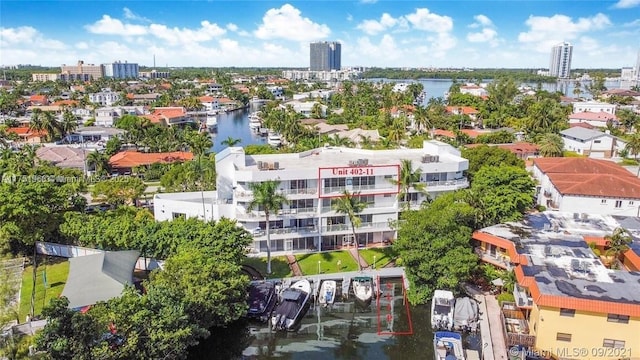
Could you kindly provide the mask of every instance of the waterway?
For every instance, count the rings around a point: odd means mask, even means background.
[[[411,306],[403,300],[401,279],[384,279],[381,284],[383,292],[378,300],[373,300],[368,306],[355,302],[352,295],[347,299],[342,299],[339,293],[334,305],[330,307],[312,306],[303,319],[299,330],[295,332],[274,332],[265,324],[247,324],[248,335],[241,359],[262,360],[283,359],[300,360],[346,359],[353,360],[429,360],[434,358],[433,349],[433,332],[430,326],[430,305]],[[480,334],[465,334],[465,348],[480,350]]]
[[[244,146],[254,144],[266,144],[266,137],[259,136],[249,128],[249,121],[248,117],[251,112],[259,109],[254,106],[218,115],[218,126],[216,131],[212,132],[213,145],[211,151],[217,154],[227,146],[221,143],[229,137],[242,140],[238,146]],[[452,85],[452,79],[421,79],[416,81],[423,85],[426,95],[424,102],[425,105],[430,98],[443,97]],[[575,85],[574,81],[560,81],[553,83],[541,83],[542,89],[553,92],[559,91],[568,96],[574,96],[573,92]],[[370,79],[369,81],[400,82],[411,83],[415,80]],[[616,81],[606,81],[605,86],[609,89],[619,88],[620,83]],[[582,82],[582,97],[589,98],[590,96],[584,87],[588,83]],[[533,88],[537,88],[537,84],[523,84]],[[486,80],[487,83],[492,80]]]

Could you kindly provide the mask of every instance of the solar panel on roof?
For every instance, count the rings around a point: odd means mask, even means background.
[[[554,277],[559,278],[568,278],[568,277],[564,269],[557,267],[550,267],[546,270]]]
[[[536,276],[535,279],[538,282],[545,284],[550,284],[552,281],[547,278],[543,276]]]
[[[582,297],[582,293],[578,290],[577,286],[564,280],[557,280],[555,283],[559,291],[567,295],[575,297]]]
[[[596,285],[587,285],[585,288],[590,291],[600,293],[598,294],[606,293],[606,290],[603,289]]]

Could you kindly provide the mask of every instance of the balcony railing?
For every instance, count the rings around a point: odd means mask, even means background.
[[[274,213],[270,213],[270,216],[275,216],[294,217],[300,214],[306,214],[310,215],[317,212],[317,208],[313,207],[306,208],[286,209],[279,210]],[[239,210],[236,211],[236,216],[239,218],[265,218],[265,211],[247,211],[244,207],[239,207]]]
[[[475,247],[475,253],[480,257],[482,261],[493,264],[499,267],[506,269],[511,269],[512,266],[509,257],[498,253],[493,254],[485,251],[479,247]]]
[[[303,227],[298,227],[276,228],[271,228],[269,234],[277,238],[279,235],[296,233],[300,235],[317,234],[318,231],[316,226],[307,226]],[[253,232],[254,238],[259,238],[266,237],[266,230],[262,229],[260,230],[254,230]]]
[[[449,180],[443,181],[429,181],[425,182],[428,192],[430,187],[464,187],[468,186],[468,181],[465,177],[464,179]]]
[[[372,222],[370,223],[363,223],[355,229],[356,233],[361,232],[364,230],[377,229],[383,229],[385,228],[390,229],[388,222]],[[352,231],[351,225],[347,224],[336,224],[332,225],[322,226],[322,233],[334,232],[347,231]]]
[[[316,195],[318,190],[316,187],[308,187],[310,188],[292,189],[284,189],[277,191],[280,193],[286,195]],[[234,196],[241,199],[249,199],[253,197],[253,192],[249,190],[244,191],[242,190],[238,190],[234,192]]]

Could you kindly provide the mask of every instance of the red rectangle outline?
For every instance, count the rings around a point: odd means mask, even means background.
[[[413,327],[409,305],[406,292],[405,283],[405,279],[402,275],[402,283],[401,283],[404,300],[406,313],[408,318],[409,330],[401,332],[395,332],[381,331],[380,312],[380,296],[376,296],[377,320],[377,335],[397,335],[401,336],[406,335],[413,335]],[[377,279],[377,287],[379,293],[380,289],[380,278],[378,274]]]
[[[337,198],[343,195],[336,195],[324,196],[322,192],[322,184],[321,171],[328,169],[334,169],[353,168],[349,166],[342,166],[338,167],[318,167],[318,199],[331,198]],[[367,192],[363,194],[359,194],[358,196],[381,195],[392,195],[400,193],[400,183],[398,182],[396,191],[392,191],[382,192],[373,193]],[[395,167],[397,171],[397,176],[399,180],[400,176],[400,165],[396,164],[391,164],[389,165],[378,165],[362,166],[365,167],[375,168],[386,167]]]

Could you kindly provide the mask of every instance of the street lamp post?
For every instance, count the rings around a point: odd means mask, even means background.
[[[376,257],[374,254],[373,259],[374,259],[373,266],[374,271],[376,267]]]
[[[321,262],[319,259],[318,264],[318,275],[320,274],[321,270]]]

